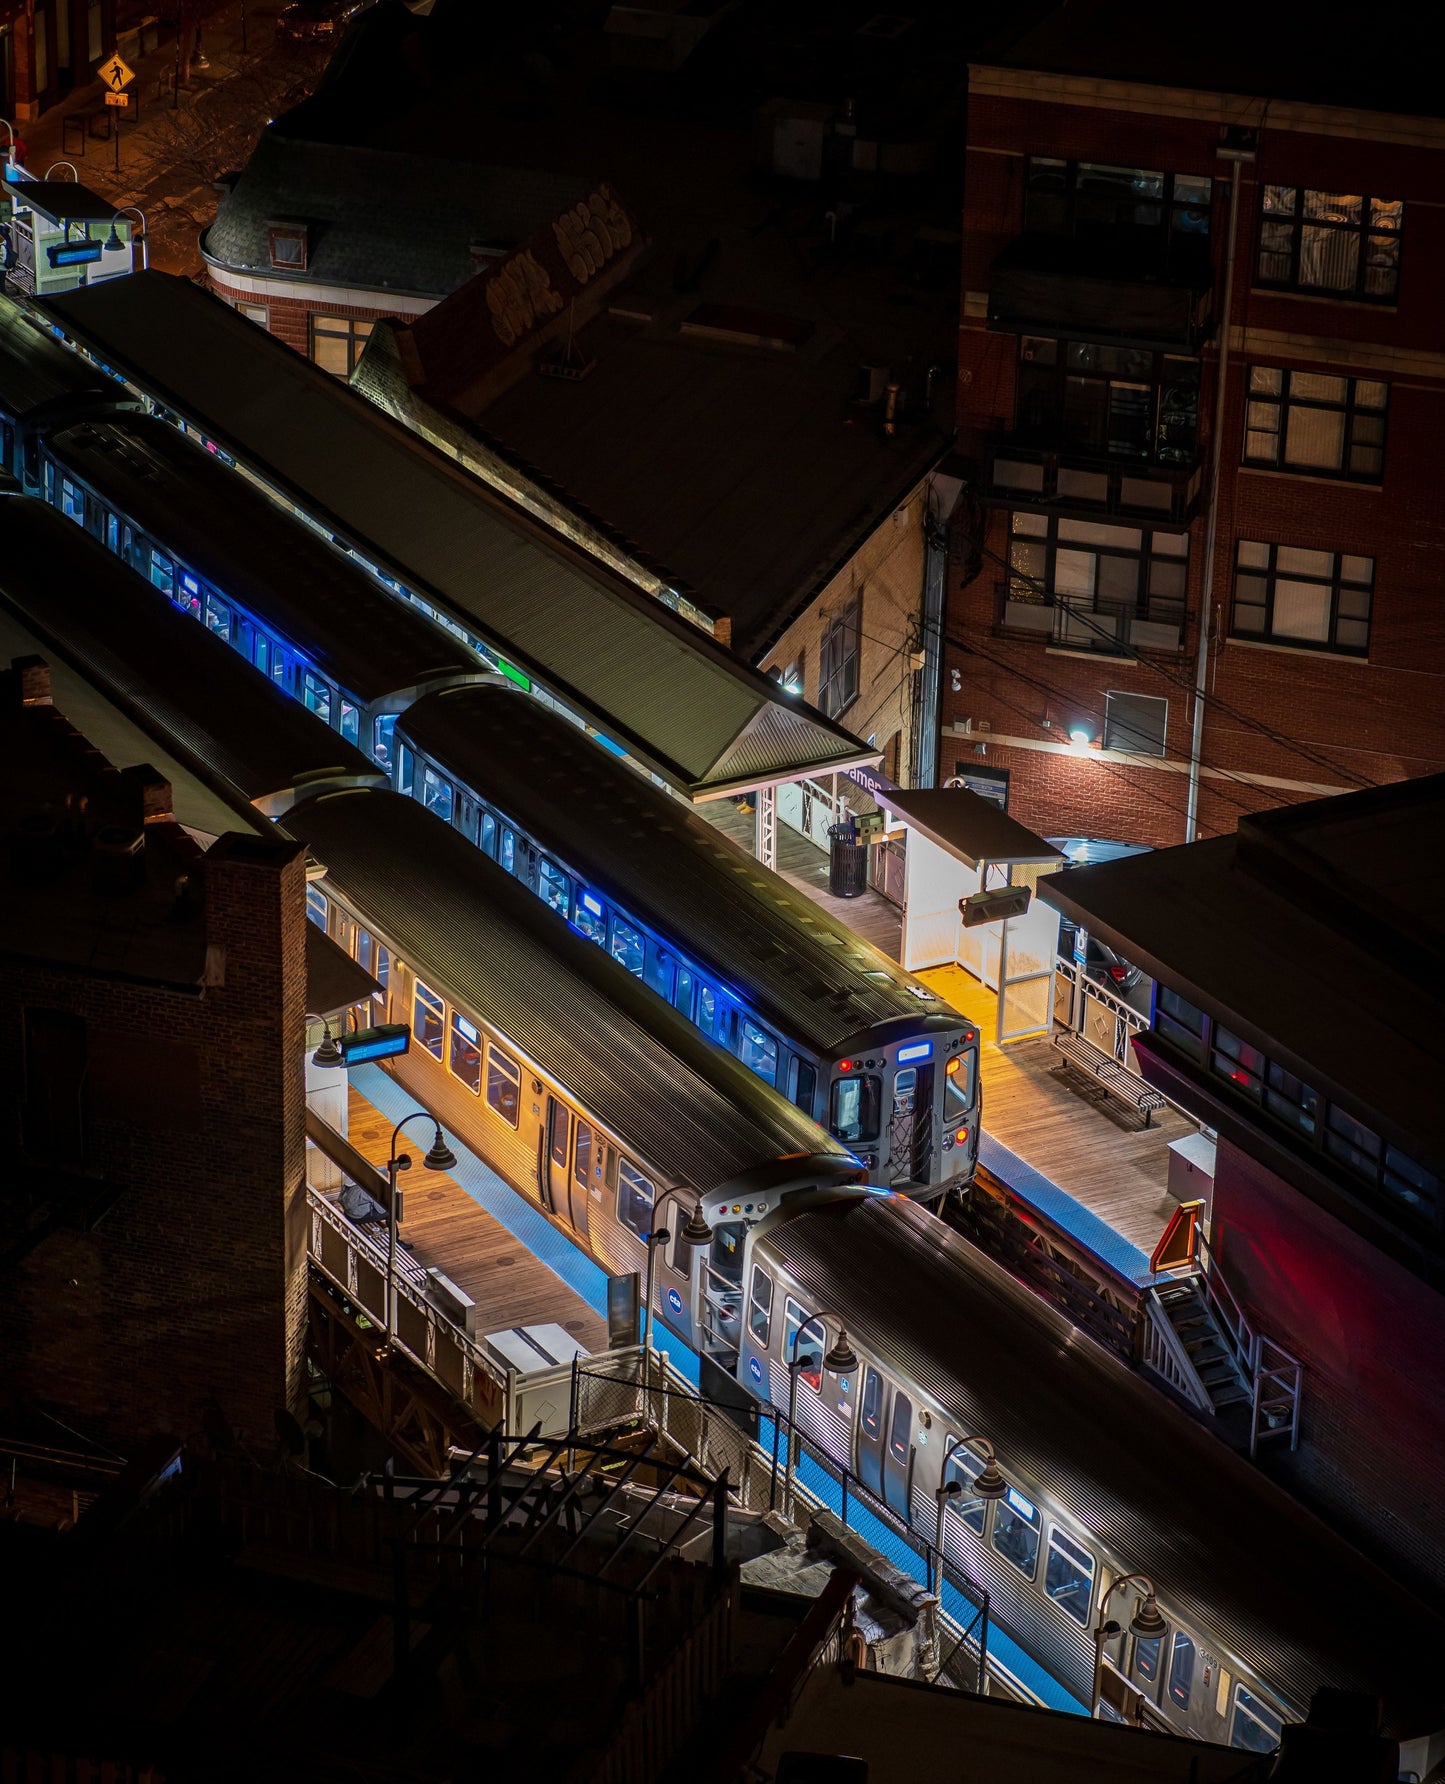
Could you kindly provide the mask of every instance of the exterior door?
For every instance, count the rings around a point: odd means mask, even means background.
[[[910,1518],[909,1494],[913,1456],[913,1413],[910,1398],[900,1391],[894,1391],[883,1462],[884,1498],[891,1509],[906,1521]]]
[[[571,1209],[570,1182],[572,1116],[567,1106],[555,1098],[549,1097],[548,1102],[542,1180],[542,1199],[547,1211],[570,1218]]]
[[[893,1178],[897,1181],[918,1182],[927,1180],[932,1151],[933,1127],[934,1067],[930,1064],[918,1068],[902,1067],[895,1072],[889,1130],[889,1157]]]
[[[866,1366],[860,1400],[857,1433],[857,1468],[859,1477],[865,1487],[880,1498],[884,1495],[883,1459],[885,1444],[884,1418],[887,1398],[887,1385],[881,1375],[871,1366]]]

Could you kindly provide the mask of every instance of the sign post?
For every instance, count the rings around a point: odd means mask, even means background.
[[[124,110],[129,107],[129,97],[124,91],[135,79],[135,73],[116,52],[97,72],[106,89],[105,102],[108,107]],[[114,171],[120,173],[120,120],[118,116],[112,124],[115,142]]]

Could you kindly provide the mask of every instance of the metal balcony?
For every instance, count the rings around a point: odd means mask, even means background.
[[[1203,473],[1201,464],[1163,465],[1101,457],[1063,447],[1047,448],[1019,443],[1017,436],[1003,434],[988,444],[984,461],[984,492],[990,503],[1022,507],[1046,506],[1053,512],[1077,511],[1082,515],[1112,515],[1184,528],[1197,512],[1202,495]]]
[[[1084,239],[1027,235],[1016,238],[992,265],[988,298],[989,328],[1015,332],[1057,334],[1073,338],[1194,352],[1212,331],[1213,268],[1205,245],[1190,244],[1170,257],[1126,239]]]
[[[1179,654],[1185,646],[1185,615],[1183,602],[1149,601],[1145,607],[1090,600],[1056,594],[1041,594],[1002,580],[995,585],[999,631],[1040,638],[1053,648],[1124,658],[1141,651]]]

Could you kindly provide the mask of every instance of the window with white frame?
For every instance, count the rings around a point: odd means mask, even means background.
[[[1318,475],[1377,482],[1382,471],[1388,386],[1384,382],[1254,365],[1249,371],[1244,463]]]
[[[820,644],[819,707],[828,717],[836,717],[852,703],[859,691],[859,655],[861,600],[855,597],[830,616]]]
[[[1369,557],[1240,539],[1237,544],[1232,634],[1240,638],[1272,641],[1359,656],[1367,656],[1375,562]]]

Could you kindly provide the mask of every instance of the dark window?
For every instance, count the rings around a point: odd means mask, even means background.
[[[859,648],[861,613],[861,600],[856,596],[840,610],[830,615],[820,644],[820,671],[819,706],[826,716],[835,717],[845,710],[857,696],[859,688]]]
[[[399,793],[410,797],[414,791],[415,757],[411,749],[403,742],[398,748],[396,786]]]
[[[1015,430],[1019,442],[1086,455],[1168,464],[1192,464],[1196,451],[1200,361],[1149,349],[1024,336],[1020,340]]]
[[[1048,1546],[1045,1579],[1045,1593],[1082,1626],[1087,1623],[1096,1563],[1090,1552],[1056,1525],[1051,1531]]]
[[[1134,168],[1030,156],[1027,166],[1023,224],[1027,232],[1084,237],[1127,235],[1163,243],[1179,238],[1204,237],[1209,233],[1212,186],[1210,178]]]
[[[645,983],[666,1000],[671,1002],[676,969],[673,957],[652,943],[648,949],[643,975]]]
[[[759,1266],[754,1266],[749,1303],[748,1323],[750,1335],[758,1348],[766,1350],[770,1340],[773,1285],[771,1277]]]
[[[877,1440],[881,1429],[882,1379],[876,1371],[870,1367],[866,1369],[864,1389],[860,1411],[860,1422],[863,1433],[870,1439]]]
[[[1203,1013],[1167,987],[1158,984],[1156,995],[1154,1017],[1155,1030],[1192,1057],[1200,1061],[1204,1059],[1206,1018]]]
[[[1182,626],[1186,602],[1189,536],[1017,511],[1011,513],[1006,624],[1029,630],[1053,630],[1059,642],[1090,648],[1117,648],[1161,641],[1148,634],[1135,635],[1134,626],[1141,621],[1176,628]],[[1066,609],[1050,623],[1047,616],[1035,621],[1028,608]]]
[[[549,1156],[552,1164],[564,1172],[567,1163],[570,1120],[570,1113],[565,1104],[551,1099],[549,1107]]]
[[[1318,1094],[1313,1088],[1273,1061],[1266,1061],[1263,1101],[1271,1113],[1308,1135],[1314,1135],[1319,1101]]]
[[[1381,381],[1257,366],[1249,368],[1244,463],[1318,475],[1379,482],[1382,472],[1388,386]]]
[[[973,1484],[983,1467],[986,1458],[966,1445],[952,1453],[944,1472],[943,1485],[956,1481],[961,1489],[958,1496],[946,1498],[946,1507],[962,1522],[977,1534],[983,1534],[989,1502],[978,1497],[973,1491]],[[951,1436],[948,1441],[950,1446],[957,1440]]]
[[[1338,296],[1369,302],[1393,302],[1397,295],[1403,210],[1402,201],[1265,184],[1262,189],[1260,231],[1256,276],[1259,286]]]
[[[889,1451],[894,1462],[901,1466],[906,1466],[910,1455],[912,1430],[912,1411],[910,1399],[901,1392],[895,1391],[889,1437]]]
[[[1192,1640],[1181,1632],[1176,1632],[1173,1639],[1173,1647],[1168,1680],[1168,1695],[1177,1706],[1187,1709],[1190,1702],[1195,1665],[1195,1646]]]
[[[1164,1637],[1137,1638],[1134,1653],[1133,1668],[1135,1679],[1153,1688],[1148,1694],[1157,1699]]]
[[[791,1099],[795,1105],[809,1115],[813,1115],[816,1094],[817,1074],[813,1065],[795,1056],[793,1063],[793,1082]]]
[[[439,1061],[443,1058],[443,1036],[444,1030],[442,997],[418,979],[415,983],[413,1033],[418,1042]]]
[[[1240,539],[1237,544],[1232,633],[1239,637],[1265,639],[1305,647],[1361,656],[1367,655],[1374,571],[1373,558]]]
[[[628,923],[614,914],[612,922],[612,933],[610,950],[613,958],[635,975],[642,976],[645,960],[645,948],[642,935]]]
[[[879,1137],[881,1116],[881,1079],[875,1075],[864,1074],[836,1079],[832,1086],[830,1105],[830,1127],[833,1135],[846,1143],[874,1141]]]
[[[1280,1745],[1282,1721],[1258,1696],[1241,1684],[1236,1687],[1235,1703],[1230,1736],[1230,1745],[1260,1753],[1270,1753]]]
[[[653,1182],[626,1158],[619,1160],[617,1212],[621,1223],[639,1236],[644,1236],[651,1230],[655,1191]]]
[[[422,802],[427,809],[434,812],[445,822],[451,822],[454,800],[454,790],[451,782],[439,774],[428,764],[423,765]]]
[[[998,1504],[992,1538],[993,1548],[1029,1579],[1034,1577],[1040,1540],[1039,1515],[1037,1508],[1011,1487],[1005,1499]]]
[[[490,1107],[513,1128],[518,1127],[520,1094],[520,1068],[513,1059],[494,1045],[489,1045],[487,1055],[487,1101]]]
[[[579,1120],[576,1132],[574,1152],[574,1178],[581,1188],[590,1189],[591,1184],[594,1143],[593,1131],[589,1124]]]
[[[85,518],[85,501],[84,494],[80,487],[72,483],[69,478],[61,476],[61,507],[64,514],[83,525]]]
[[[85,1144],[84,1104],[88,1051],[85,1018],[63,1011],[28,1009],[24,1013],[25,1085],[23,1132],[25,1149],[32,1157],[57,1166],[79,1166],[84,1162]]]
[[[477,1027],[460,1012],[453,1010],[451,1014],[451,1027],[449,1061],[451,1071],[475,1094],[480,1094],[481,1072],[481,1043]]]
[[[307,265],[307,229],[303,226],[272,225],[267,228],[270,265],[275,269],[295,272],[304,271]]]
[[[1107,691],[1102,743],[1105,749],[1163,757],[1166,753],[1168,700],[1160,697],[1113,691]]]
[[[694,975],[688,967],[679,964],[673,1002],[676,1008],[685,1016],[692,1019],[693,1010]]]
[[[572,890],[570,877],[546,857],[541,857],[538,866],[538,891],[543,900],[550,908],[566,917],[570,914]]]
[[[1216,1023],[1214,1028],[1211,1066],[1216,1074],[1228,1080],[1235,1088],[1256,1101],[1262,1100],[1265,1058],[1261,1051]]]
[[[374,325],[373,321],[312,313],[310,320],[310,358],[322,369],[342,378],[349,378],[358,363]]]

